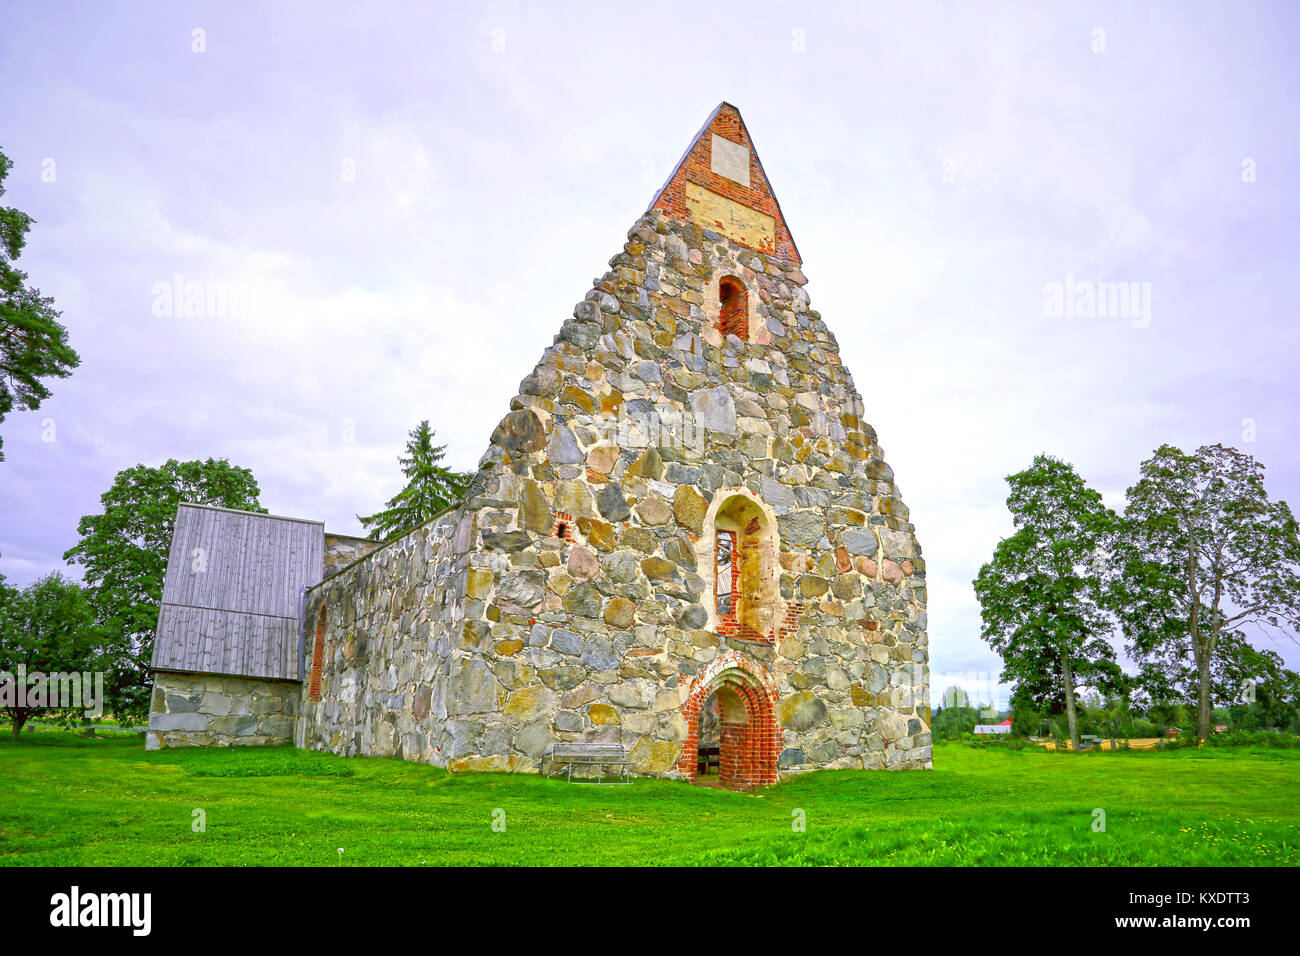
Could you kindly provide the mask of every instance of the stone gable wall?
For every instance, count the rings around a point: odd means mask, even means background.
[[[674,218],[689,221],[697,213],[693,208],[701,197],[747,209],[770,218],[773,225],[772,241],[767,248],[749,243],[747,248],[774,256],[786,263],[798,263],[798,254],[774,193],[762,170],[756,151],[738,111],[725,103],[683,159],[679,168],[656,199],[653,208]],[[713,157],[714,135],[744,148],[749,169],[746,183],[737,182],[733,174],[719,173]]]
[[[768,727],[753,742],[751,782],[770,782],[776,774],[823,767],[910,768],[930,766],[925,569],[908,515],[833,336],[809,303],[800,268],[653,209],[634,226],[624,247],[528,376],[493,436],[464,505],[330,579],[312,592],[307,621],[327,602],[324,700],[304,704],[301,743],[342,753],[393,754],[467,770],[533,770],[554,740],[621,741],[639,773],[690,776],[698,702],[736,667],[705,671],[718,661],[744,658],[747,697],[754,726]],[[770,550],[760,623],[728,634],[713,614],[713,514],[732,496],[748,497],[776,531],[752,546]],[[717,332],[715,294],[722,275],[745,283],[752,311],[748,342]]]

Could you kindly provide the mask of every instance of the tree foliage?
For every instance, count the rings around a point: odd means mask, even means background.
[[[78,527],[81,541],[63,555],[70,564],[81,564],[96,616],[111,655],[106,682],[109,706],[118,717],[140,718],[148,714],[149,667],[159,613],[163,584],[178,505],[187,502],[265,513],[259,502],[259,487],[251,471],[219,460],[179,462],[173,459],[158,467],[139,465],[119,472],[109,490],[101,498],[103,513],[81,517]]]
[[[981,722],[979,708],[963,705],[945,706],[934,711],[931,720],[931,731],[934,740],[955,740],[973,732],[975,726]]]
[[[61,314],[53,308],[53,300],[26,284],[27,275],[12,265],[23,249],[33,219],[16,208],[0,206],[0,423],[12,409],[34,410],[51,394],[44,379],[68,376],[81,360],[69,344],[67,329],[57,321]],[[0,151],[0,198],[5,194],[4,181],[13,162]],[[4,459],[3,442],[0,438],[0,462]]]
[[[1121,533],[1116,540],[1113,605],[1124,628],[1130,656],[1142,663],[1142,681],[1149,699],[1195,702],[1199,737],[1211,734],[1213,705],[1237,700],[1246,682],[1277,670],[1276,662],[1249,645],[1243,630],[1250,625],[1266,631],[1295,633],[1300,626],[1300,542],[1295,519],[1285,501],[1270,501],[1263,483],[1263,466],[1239,450],[1215,444],[1187,453],[1165,444],[1140,466],[1139,481],[1130,489]]]
[[[1104,588],[1097,557],[1115,527],[1116,516],[1068,464],[1046,455],[1038,455],[1029,469],[1008,477],[1010,492],[1007,503],[1017,530],[998,544],[992,560],[982,567],[974,583],[981,606],[984,639],[1003,657],[1002,680],[1016,684],[1017,699],[1046,707],[1051,713],[1065,712],[1069,733],[1077,752],[1080,742],[1074,689],[1084,682],[1105,692],[1118,683],[1122,675],[1107,637],[1112,627],[1102,601]]]
[[[944,708],[968,708],[972,707],[969,693],[963,688],[957,685],[952,685],[946,689],[942,696],[941,706]]]
[[[99,670],[101,645],[92,607],[85,589],[53,572],[23,589],[13,588],[0,579],[0,702],[10,719],[12,738],[18,739],[22,727],[33,716],[57,707],[31,705],[30,686],[20,687],[18,681],[21,667],[29,679],[36,674],[83,673]]]
[[[1294,733],[1300,731],[1300,674],[1281,666],[1281,659],[1274,651],[1258,651],[1263,657],[1248,693],[1238,702],[1227,708],[1228,722],[1234,730],[1251,731],[1287,731]]]
[[[433,445],[434,432],[429,428],[429,421],[425,420],[410,432],[404,455],[399,457],[402,473],[407,479],[406,487],[386,503],[385,509],[370,516],[358,518],[364,528],[381,540],[388,540],[427,521],[461,499],[468,487],[471,475],[453,471],[440,463],[444,458],[446,445]]]
[[[1037,736],[1042,733],[1045,720],[1044,713],[1029,685],[1022,683],[1014,689],[1011,699],[1012,734],[1016,736]]]

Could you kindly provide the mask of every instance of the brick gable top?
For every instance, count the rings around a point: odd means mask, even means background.
[[[724,101],[713,111],[649,206],[677,219],[694,222],[702,228],[711,229],[748,248],[798,265],[802,261],[738,108]]]

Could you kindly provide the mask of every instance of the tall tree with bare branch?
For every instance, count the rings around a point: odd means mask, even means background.
[[[1300,542],[1296,520],[1285,501],[1271,501],[1264,487],[1264,465],[1237,449],[1215,443],[1190,454],[1165,444],[1141,465],[1139,481],[1129,490],[1122,532],[1116,539],[1113,607],[1124,627],[1130,655],[1141,662],[1151,683],[1196,699],[1198,737],[1211,734],[1213,706],[1230,703],[1240,687],[1228,688],[1221,675],[1242,673],[1247,628],[1293,639],[1300,628]]]

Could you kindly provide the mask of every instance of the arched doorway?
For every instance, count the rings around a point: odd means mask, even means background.
[[[707,696],[699,709],[698,716],[697,765],[696,783],[718,783],[721,748],[721,723],[717,695],[715,691]]]
[[[771,694],[758,676],[745,666],[730,666],[710,676],[707,672],[697,679],[682,710],[687,724],[687,737],[679,763],[679,771],[694,783],[699,779],[702,752],[717,746],[717,783],[729,789],[746,790],[776,782],[779,744]]]

